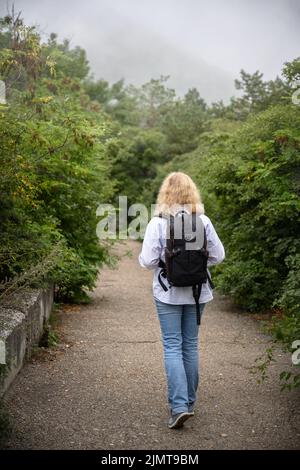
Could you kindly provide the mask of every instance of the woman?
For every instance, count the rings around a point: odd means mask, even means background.
[[[163,289],[159,280],[160,269],[159,264],[160,260],[165,261],[164,253],[166,245],[167,222],[166,218],[154,216],[150,221],[146,229],[142,250],[139,256],[139,262],[142,267],[154,270],[153,283],[153,294],[160,323],[164,354],[164,360],[168,386],[168,400],[170,411],[168,427],[172,429],[181,427],[188,418],[194,415],[199,376],[198,353],[198,338],[199,326],[196,320],[196,308],[191,287],[180,287],[170,286],[167,290]],[[207,248],[209,253],[208,266],[220,263],[225,257],[224,248],[209,218],[205,216],[199,193],[192,179],[187,175],[181,172],[175,172],[168,175],[163,182],[158,195],[155,214],[174,215],[179,211],[192,212],[199,214],[205,227],[207,239]],[[212,291],[208,282],[202,285],[200,300],[200,312],[202,317],[205,304],[213,299]]]

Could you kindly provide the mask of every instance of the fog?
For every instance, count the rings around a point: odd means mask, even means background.
[[[72,45],[80,45],[86,49],[94,77],[115,81],[123,77],[127,83],[140,84],[161,75],[170,75],[169,86],[174,87],[178,93],[183,94],[190,87],[196,86],[207,101],[226,100],[234,93],[234,81],[242,68],[249,72],[263,71],[266,79],[275,78],[280,72],[283,63],[300,55],[300,0],[103,0],[14,0],[15,10],[20,10],[27,23],[39,25],[40,29],[44,35],[54,32],[58,33],[59,39],[70,38]],[[5,0],[0,0],[0,15],[6,14],[12,3]]]

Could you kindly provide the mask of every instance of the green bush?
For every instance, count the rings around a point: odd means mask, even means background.
[[[0,183],[0,268],[1,294],[24,282],[52,280],[57,284],[61,296],[65,299],[85,298],[85,289],[93,288],[97,275],[98,268],[109,260],[108,245],[100,244],[96,234],[96,208],[102,202],[110,202],[115,192],[107,148],[113,133],[113,127],[105,115],[93,106],[80,83],[88,71],[84,53],[78,48],[70,49],[68,44],[58,45],[54,37],[48,44],[42,44],[34,28],[28,28],[9,17],[0,22],[0,43],[4,46],[0,50],[0,77],[6,82],[8,91],[8,104],[0,107],[0,162],[1,166]]]
[[[210,163],[208,170],[208,185],[218,198],[218,209],[222,214],[222,221],[220,225],[220,231],[227,250],[227,260],[220,275],[220,283],[222,288],[233,296],[237,303],[251,310],[261,310],[282,304],[288,305],[290,293],[286,292],[291,279],[290,274],[291,266],[297,269],[294,259],[300,248],[299,234],[300,224],[299,212],[300,208],[299,185],[300,161],[299,152],[300,138],[299,134],[300,122],[300,112],[295,106],[275,106],[262,113],[250,118],[242,128],[235,133],[221,152],[207,159]]]

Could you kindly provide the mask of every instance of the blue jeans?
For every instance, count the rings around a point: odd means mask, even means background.
[[[158,316],[160,323],[162,339],[164,351],[164,360],[168,386],[168,400],[172,415],[193,409],[196,400],[199,377],[199,364],[198,341],[199,326],[196,319],[196,309],[195,305],[173,305],[164,303],[154,298],[156,305]],[[203,302],[200,306],[201,317],[205,305]]]

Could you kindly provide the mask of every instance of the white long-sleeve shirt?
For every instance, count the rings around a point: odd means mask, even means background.
[[[169,287],[167,291],[164,290],[158,280],[158,276],[161,270],[158,266],[160,259],[165,260],[164,254],[166,245],[166,239],[167,221],[165,218],[153,217],[148,224],[146,229],[141,252],[139,256],[139,262],[142,267],[154,270],[153,275],[153,297],[164,303],[179,305],[186,304],[195,304],[191,287]],[[209,253],[208,267],[222,262],[225,257],[225,251],[223,245],[218,236],[209,218],[205,215],[201,214],[200,216],[205,227],[207,239],[207,249]],[[213,299],[213,294],[208,282],[202,284],[202,288],[199,303],[206,303]]]

